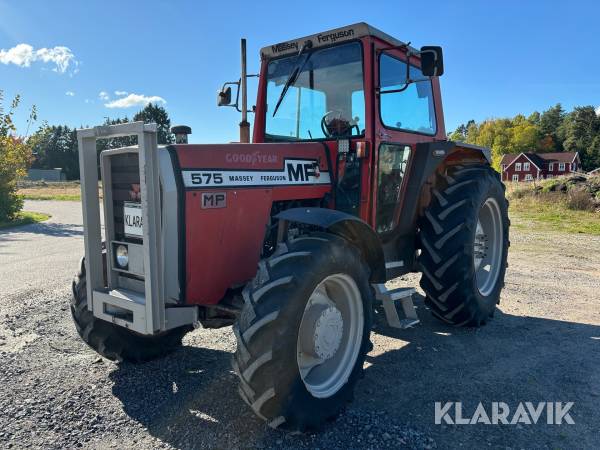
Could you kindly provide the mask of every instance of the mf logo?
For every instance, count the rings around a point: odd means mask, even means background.
[[[287,167],[288,179],[291,181],[297,181],[304,182],[309,181],[313,178],[319,178],[320,175],[318,167],[318,163],[313,161],[309,161],[305,162],[288,162]]]
[[[206,192],[202,193],[201,200],[201,209],[226,208],[226,192],[217,192],[213,193]]]

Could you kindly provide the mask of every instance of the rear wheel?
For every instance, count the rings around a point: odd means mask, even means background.
[[[87,306],[87,296],[85,266],[82,261],[80,270],[73,280],[73,297],[71,303],[71,312],[78,334],[90,347],[105,358],[116,361],[145,362],[166,355],[180,346],[184,335],[192,329],[188,327],[183,327],[171,330],[156,336],[144,336],[95,317]]]
[[[372,295],[369,282],[369,269],[356,248],[341,238],[326,234],[302,236],[290,242],[268,259],[260,263],[256,279],[244,289],[245,304],[239,322],[233,326],[237,340],[237,349],[233,359],[233,366],[240,379],[240,394],[256,413],[274,427],[280,426],[289,430],[302,430],[319,427],[323,422],[338,415],[352,396],[355,383],[362,374],[365,355],[370,349],[370,332],[372,321]]]
[[[509,221],[507,212],[508,206],[504,193],[504,187],[495,171],[487,165],[469,165],[450,168],[447,173],[438,176],[431,203],[420,220],[421,253],[419,259],[422,272],[421,285],[426,294],[426,302],[435,316],[447,323],[459,326],[465,325],[478,326],[485,323],[492,315],[499,300],[507,265]]]

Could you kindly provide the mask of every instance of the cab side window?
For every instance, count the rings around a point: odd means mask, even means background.
[[[436,120],[431,80],[426,80],[413,83],[400,92],[385,92],[405,88],[406,70],[406,63],[383,53],[380,58],[380,112],[381,120],[385,127],[432,135],[436,134]],[[422,70],[410,65],[410,79],[423,79]]]

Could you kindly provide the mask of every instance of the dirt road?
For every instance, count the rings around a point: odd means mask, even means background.
[[[27,202],[25,208],[52,214],[50,222],[0,231],[0,447],[65,448],[82,446],[88,448],[199,448],[203,447],[234,448],[304,447],[317,448],[411,447],[416,448],[600,448],[600,237],[530,232],[513,232],[508,274],[500,308],[492,322],[479,330],[449,328],[431,318],[419,298],[417,305],[422,324],[411,330],[398,331],[379,325],[373,333],[374,348],[367,358],[366,376],[358,386],[354,402],[346,413],[319,433],[288,435],[267,429],[237,396],[235,377],[228,362],[235,345],[230,329],[194,331],[184,339],[184,347],[166,359],[142,365],[115,364],[97,357],[77,336],[69,314],[70,282],[83,248],[80,205],[74,202]],[[490,425],[439,425],[434,423],[434,402],[462,401],[465,414],[470,417],[479,402],[490,412],[491,402],[505,402],[514,410],[520,402],[575,402],[570,412],[574,425]],[[416,285],[417,275],[397,281],[405,285]]]

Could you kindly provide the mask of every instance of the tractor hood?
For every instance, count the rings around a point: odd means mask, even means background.
[[[269,220],[272,207],[276,202],[290,200],[310,200],[318,204],[331,189],[331,176],[325,144],[312,142],[308,143],[284,143],[177,145],[167,147],[171,155],[178,182],[181,233],[185,242],[182,265],[185,269],[185,301],[189,304],[216,304],[222,299],[227,289],[246,282],[254,276],[261,253],[263,241],[270,225]]]

